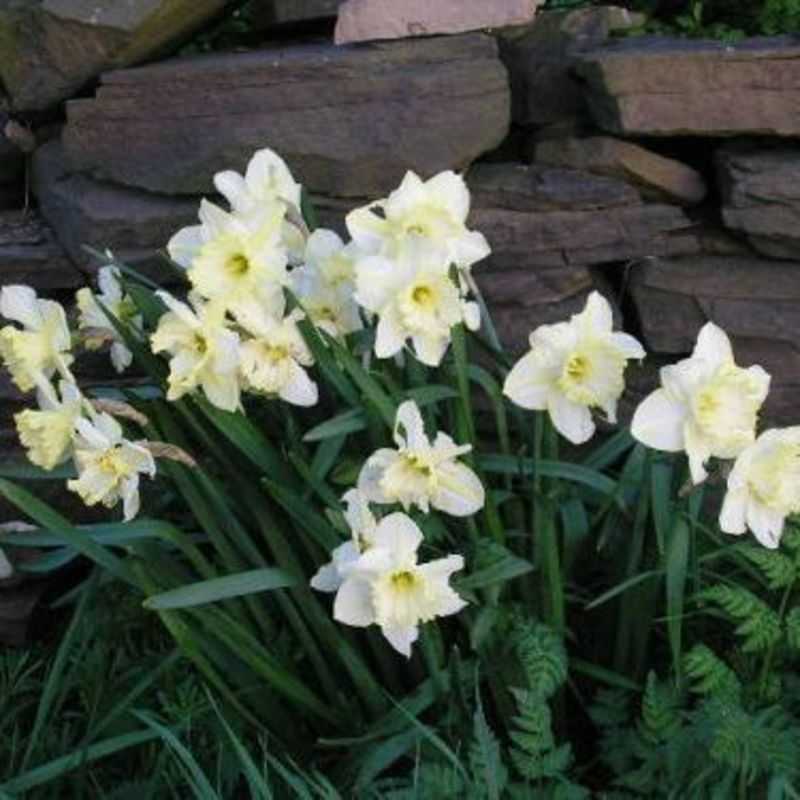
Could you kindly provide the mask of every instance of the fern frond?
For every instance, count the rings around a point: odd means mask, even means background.
[[[743,652],[763,652],[781,639],[781,625],[779,615],[765,603],[745,588],[737,586],[717,585],[700,593],[699,599],[716,604],[735,621],[742,621],[734,631],[743,641],[742,646]]]
[[[518,617],[512,629],[512,643],[515,653],[523,671],[529,688],[545,699],[551,697],[566,681],[568,661],[562,638],[547,626],[532,620]]]
[[[800,606],[796,606],[788,612],[785,618],[785,630],[787,643],[792,649],[800,652]]]
[[[658,742],[668,741],[680,728],[682,724],[676,701],[675,693],[672,687],[660,683],[654,672],[649,672],[645,690],[642,700],[640,724],[640,732],[642,736],[651,741]]]
[[[738,697],[741,691],[741,684],[734,671],[704,644],[694,646],[684,657],[684,665],[688,676],[693,682],[690,690],[701,695],[731,695]]]
[[[798,566],[795,559],[781,552],[750,545],[741,545],[737,549],[744,557],[760,570],[767,580],[769,588],[774,590],[790,586],[796,581]]]
[[[483,788],[480,797],[486,797],[490,800],[499,800],[502,796],[508,780],[508,771],[503,762],[499,743],[487,722],[479,700],[478,707],[473,718],[473,739],[469,752],[469,761],[471,773],[474,783]]]

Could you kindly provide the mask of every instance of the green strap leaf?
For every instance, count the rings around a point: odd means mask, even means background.
[[[281,570],[274,568],[262,568],[195,583],[149,597],[142,603],[145,607],[154,610],[176,609],[202,605],[245,595],[293,586],[296,582],[294,578]]]

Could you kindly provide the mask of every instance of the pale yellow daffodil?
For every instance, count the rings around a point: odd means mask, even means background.
[[[453,326],[462,323],[472,331],[480,326],[480,313],[477,304],[465,299],[462,290],[450,274],[450,263],[444,250],[422,239],[415,239],[405,248],[395,262],[382,256],[370,256],[359,260],[356,267],[356,301],[369,312],[378,315],[375,345],[375,354],[380,358],[389,358],[400,352],[407,340],[411,340],[416,357],[426,365],[437,366],[441,361],[449,345]]]
[[[68,380],[73,380],[69,368],[74,359],[70,353],[71,337],[63,307],[57,302],[39,299],[33,289],[27,286],[9,285],[0,289],[0,315],[21,325],[21,329],[9,324],[0,330],[0,355],[11,373],[12,379],[19,389],[25,392],[39,386],[45,386],[56,372]]]
[[[352,211],[345,219],[349,234],[360,250],[368,254],[381,255],[392,261],[397,259],[411,239],[421,238],[433,243],[445,250],[447,262],[465,270],[490,254],[490,247],[482,234],[467,229],[466,222],[470,207],[470,193],[462,177],[451,171],[444,171],[424,182],[415,172],[408,171],[398,188],[385,199]]]
[[[290,276],[292,289],[309,318],[315,325],[334,337],[342,337],[363,327],[358,304],[355,299],[355,265],[358,255],[352,243],[347,246],[335,232],[318,228],[307,240],[304,264],[292,271]]]
[[[214,177],[214,183],[218,192],[225,197],[236,215],[248,217],[258,217],[264,210],[279,201],[299,215],[301,207],[301,185],[296,182],[284,160],[270,149],[265,148],[256,152],[251,159],[243,176],[232,170],[217,173]],[[296,264],[301,262],[305,245],[304,233],[292,222],[284,220],[282,227],[282,241],[289,254],[291,263]]]
[[[104,310],[105,309],[119,321],[135,330],[142,331],[142,318],[131,298],[123,293],[118,268],[110,265],[100,269],[98,275],[99,294],[95,295],[89,288],[80,289],[75,295],[79,311],[79,329],[84,330],[90,329],[102,332],[106,340],[112,340],[110,355],[113,366],[118,373],[123,372],[132,363],[132,354],[125,344],[118,331],[114,328]],[[88,349],[94,349],[102,343],[94,344],[91,338],[87,340]]]
[[[157,469],[152,455],[145,446],[125,440],[120,424],[112,417],[104,413],[94,414],[93,421],[85,418],[77,419],[74,458],[79,478],[68,481],[67,487],[78,494],[86,505],[91,506],[101,503],[111,509],[122,499],[124,520],[128,521],[136,516],[140,508],[139,481],[141,473],[153,478]]]
[[[631,430],[634,437],[647,446],[669,452],[686,451],[688,459],[693,483],[701,483],[708,475],[703,465],[711,457],[727,459],[736,457],[755,440],[755,431],[758,414],[769,390],[770,376],[759,366],[741,368],[735,364],[730,342],[725,332],[709,321],[701,330],[691,357],[660,370],[661,387],[648,396],[637,408],[633,418]]]
[[[167,352],[171,355],[167,400],[176,400],[199,387],[214,406],[227,411],[235,411],[240,405],[239,367],[240,363],[240,340],[238,334],[226,325],[223,309],[211,303],[203,303],[198,297],[189,297],[195,309],[162,291],[157,294],[170,310],[162,316],[151,339],[153,353]]]
[[[613,317],[610,305],[598,292],[592,292],[583,311],[573,316],[569,322],[540,326],[530,336],[530,351],[515,364],[506,379],[503,391],[516,405],[533,410],[547,410],[556,429],[572,443],[580,444],[589,440],[596,431],[591,409],[600,408],[610,422],[615,422],[618,401],[624,390],[624,371],[628,359],[642,359],[646,352],[635,338],[627,334],[613,331]]]
[[[406,657],[411,656],[411,647],[418,637],[420,625],[440,617],[457,613],[467,604],[449,585],[450,576],[464,567],[462,556],[453,555],[422,564],[418,563],[418,550],[423,538],[418,526],[405,514],[398,512],[384,517],[377,525],[372,544],[348,569],[337,591],[334,603],[334,619],[348,625],[362,627],[377,624],[393,648]]]
[[[256,317],[244,317],[239,320],[243,328],[252,337],[242,342],[240,372],[244,388],[271,396],[276,396],[288,403],[300,406],[314,406],[319,398],[317,386],[308,375],[305,368],[313,365],[314,360],[297,326],[298,321],[304,318],[303,312],[296,309],[282,319],[263,314]]]
[[[720,530],[730,534],[743,534],[749,528],[760,543],[770,549],[778,548],[783,531],[785,518],[789,515],[800,513],[800,426],[765,431],[737,457],[727,481],[727,491],[719,518]]]
[[[235,316],[258,313],[264,308],[275,314],[284,306],[283,289],[288,284],[287,253],[281,241],[281,226],[286,207],[276,201],[259,209],[259,214],[245,217],[226,212],[210,202],[202,200],[199,213],[201,225],[184,228],[173,237],[168,245],[168,250],[173,260],[187,268],[187,276],[195,292],[204,298],[224,307]]]
[[[21,443],[26,449],[29,460],[36,465],[49,470],[69,459],[72,453],[72,446],[76,422],[81,417],[84,401],[79,389],[74,383],[62,380],[60,384],[60,399],[52,387],[40,387],[38,391],[39,410],[27,409],[15,415],[14,419]]]
[[[406,511],[414,505],[427,513],[431,507],[454,516],[469,516],[484,507],[485,491],[477,475],[467,466],[457,461],[458,457],[471,451],[471,445],[458,445],[446,434],[440,431],[432,443],[427,437],[419,409],[413,401],[405,401],[398,409],[394,433],[397,449],[383,448],[376,451],[365,463],[358,478],[358,488],[369,501],[382,504],[400,503]]]

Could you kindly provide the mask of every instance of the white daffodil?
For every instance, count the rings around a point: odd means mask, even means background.
[[[214,175],[214,182],[218,192],[227,199],[233,212],[239,216],[256,217],[263,213],[263,209],[272,206],[279,200],[287,208],[293,209],[295,214],[300,214],[302,186],[296,182],[284,160],[270,149],[265,148],[256,152],[250,161],[243,176],[233,171],[225,171]],[[290,255],[292,263],[301,263],[305,244],[303,232],[288,219],[284,219],[282,226],[282,241]]]
[[[110,355],[112,363],[118,373],[123,372],[132,363],[132,354],[104,312],[104,308],[118,320],[136,330],[142,330],[142,318],[131,298],[123,293],[118,269],[110,265],[100,269],[98,275],[98,287],[101,292],[97,296],[88,288],[81,289],[75,294],[79,312],[79,329],[102,332],[104,340],[112,340]],[[103,341],[93,341],[91,337],[87,340],[88,349],[96,349],[102,345]]]
[[[720,529],[728,534],[743,534],[749,528],[762,545],[771,549],[778,547],[783,530],[785,518],[791,514],[800,513],[800,427],[769,430],[763,433],[737,457],[727,482],[727,491],[719,519]]]
[[[139,512],[139,475],[144,474],[154,478],[156,468],[153,456],[144,446],[125,440],[120,424],[112,417],[104,413],[94,414],[92,422],[87,418],[77,419],[74,458],[79,478],[67,482],[67,488],[79,494],[85,504],[89,506],[101,503],[108,508],[113,507],[122,499],[125,522],[131,520]]]
[[[687,451],[693,483],[700,483],[708,476],[703,464],[711,457],[733,459],[754,441],[757,416],[769,390],[770,376],[759,366],[741,368],[735,364],[729,338],[719,327],[709,322],[701,330],[691,357],[660,370],[661,387],[648,396],[637,408],[633,418],[631,430],[634,437],[649,447],[669,452]]]
[[[304,368],[313,365],[314,360],[297,326],[297,322],[304,317],[303,311],[296,309],[284,318],[280,319],[265,315],[239,319],[242,327],[253,337],[244,341],[241,346],[240,372],[245,389],[279,397],[288,403],[300,406],[314,406],[318,399],[318,389]]]
[[[404,656],[410,657],[412,645],[418,637],[418,626],[439,617],[459,612],[467,604],[449,585],[450,576],[464,567],[462,556],[454,555],[419,565],[417,551],[424,537],[414,522],[402,512],[387,515],[377,525],[372,546],[350,566],[337,592],[334,603],[334,618],[344,624],[361,627],[377,624],[391,645]]]
[[[0,316],[22,324],[22,329],[9,325],[0,330],[0,355],[11,373],[13,381],[21,391],[29,391],[37,386],[45,384],[57,372],[66,379],[73,380],[68,366],[75,360],[70,353],[71,339],[64,308],[57,302],[39,299],[33,289],[27,286],[9,285],[0,290]]]
[[[377,522],[369,507],[366,497],[356,489],[350,489],[342,498],[347,506],[344,516],[351,530],[351,539],[333,549],[331,562],[321,567],[311,579],[310,584],[316,590],[326,592],[336,592],[346,577],[348,572],[362,554],[374,545]]]
[[[573,316],[569,322],[540,326],[530,336],[530,351],[517,362],[506,378],[503,391],[516,405],[533,410],[547,410],[556,429],[571,442],[579,444],[589,441],[596,428],[590,411],[599,407],[611,422],[616,422],[617,403],[624,390],[624,372],[627,360],[644,358],[646,352],[635,338],[627,334],[613,331],[613,317],[610,305],[598,292],[591,292],[583,311]]]
[[[240,361],[240,342],[238,334],[226,326],[223,309],[211,303],[203,303],[198,297],[189,297],[194,309],[164,292],[158,292],[159,296],[170,310],[160,318],[157,329],[150,339],[153,353],[168,352],[171,356],[167,400],[176,400],[200,386],[210,402],[217,407],[229,411],[235,411],[240,405],[240,386],[238,373]]]
[[[376,451],[365,463],[358,478],[358,488],[370,502],[385,504],[399,502],[405,510],[415,505],[427,514],[430,506],[454,516],[467,516],[475,513],[484,506],[485,492],[479,478],[470,468],[456,460],[459,456],[471,451],[471,445],[456,445],[449,435],[439,431],[432,444],[427,437],[419,409],[414,401],[405,401],[398,409],[393,437],[398,449],[383,448]]]
[[[472,331],[480,326],[480,314],[477,303],[465,301],[461,289],[452,279],[446,254],[443,250],[422,239],[416,239],[405,248],[396,261],[380,256],[369,256],[358,261],[356,269],[356,300],[368,311],[379,316],[376,333],[375,352],[379,358],[389,358],[401,351],[407,340],[411,340],[417,358],[426,365],[437,366],[442,360],[450,341],[452,327],[462,322]]]
[[[77,420],[81,417],[84,401],[79,389],[74,383],[67,381],[60,381],[60,399],[52,387],[40,387],[38,391],[39,410],[27,409],[15,415],[14,418],[21,443],[26,448],[29,461],[49,471],[71,457],[74,431]]]
[[[470,207],[470,193],[462,177],[451,171],[443,171],[425,182],[409,170],[398,188],[385,199],[353,211],[345,218],[349,234],[358,247],[366,253],[383,255],[390,260],[396,260],[411,238],[423,238],[445,249],[448,266],[453,263],[461,269],[467,269],[473,264],[489,255],[491,249],[482,233],[467,230],[466,223]]]
[[[292,289],[302,304],[308,316],[314,324],[334,337],[344,336],[363,327],[358,305],[355,299],[355,265],[358,254],[352,243],[346,246],[335,232],[319,228],[308,238],[305,254],[305,263],[291,272]]]
[[[247,313],[257,313],[261,309],[269,309],[271,313],[279,313],[283,304],[283,288],[288,284],[287,253],[281,241],[281,226],[286,207],[276,201],[261,208],[259,214],[245,217],[226,212],[208,201],[202,200],[199,213],[201,225],[184,228],[173,237],[167,247],[172,259],[188,269],[188,277],[194,290],[204,298],[223,306],[236,316]]]

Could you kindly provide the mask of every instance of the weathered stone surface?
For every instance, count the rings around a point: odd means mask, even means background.
[[[135,0],[109,0],[101,3],[96,0],[1,0],[0,5],[0,78],[16,111],[31,111],[44,109],[68,97],[105,69],[130,65],[163,52],[218,14],[225,6],[227,0]]]
[[[723,201],[723,220],[728,227],[746,234],[753,247],[768,256],[783,259],[800,259],[800,147],[770,147],[738,144],[721,148],[717,154],[717,166]]]
[[[22,175],[24,171],[24,155],[15,144],[8,140],[3,131],[4,126],[2,113],[0,115],[0,184],[6,184],[18,180]]]
[[[483,29],[524,25],[532,22],[543,0],[435,0],[405,0],[401,3],[394,0],[345,0],[340,9],[335,31],[335,43],[340,44],[354,42],[404,38],[437,34],[451,34]]]
[[[609,132],[630,135],[677,135],[728,136],[748,134],[800,136],[800,45],[792,38],[750,39],[735,44],[657,37],[637,37],[620,41],[584,54],[577,65],[577,71],[586,82],[589,107],[597,123]]]
[[[593,210],[626,205],[638,205],[639,198],[635,190],[624,182],[575,170],[509,163],[486,163],[475,165],[468,173],[467,180],[473,193],[473,201],[476,206],[509,209],[519,211]]]
[[[0,211],[0,285],[15,283],[25,283],[40,289],[60,289],[76,287],[84,281],[81,274],[75,269],[54,237],[50,228],[38,216],[31,212],[27,214],[21,211]]]
[[[256,29],[263,30],[278,26],[289,25],[327,18],[334,18],[343,0],[263,0],[254,6],[251,12],[252,23]]]
[[[156,251],[164,248],[170,237],[180,228],[195,222],[198,208],[198,199],[173,198],[97,181],[82,175],[70,175],[65,169],[61,144],[54,140],[39,148],[34,158],[33,173],[33,188],[38,200],[40,210],[74,263],[82,268],[96,268],[96,261],[82,248],[86,244],[103,252],[107,247],[125,262],[136,263],[151,259]]]
[[[509,70],[512,88],[514,121],[521,124],[542,126],[581,116],[583,109],[580,84],[573,77],[572,70],[580,54],[603,43],[612,31],[635,26],[642,23],[641,16],[613,6],[588,7],[567,11],[544,11],[539,13],[531,26],[519,33],[513,33],[501,38],[501,54]]]
[[[212,174],[223,169],[243,169],[255,150],[268,145],[283,155],[298,178],[313,191],[334,196],[374,196],[394,188],[408,168],[426,175],[445,168],[464,168],[479,154],[498,145],[508,131],[510,98],[505,71],[498,57],[494,40],[480,33],[462,36],[422,39],[351,48],[311,45],[176,60],[106,75],[95,99],[70,101],[63,143],[73,166],[103,178],[164,193],[202,193],[212,191]]]
[[[468,182],[474,193],[474,203],[470,224],[485,234],[494,249],[488,263],[489,268],[516,269],[568,268],[656,256],[698,252],[699,244],[692,230],[692,223],[679,208],[661,204],[642,204],[636,194],[625,183],[575,171],[510,164],[480,165],[469,173]]]
[[[676,160],[662,156],[636,144],[605,136],[595,136],[586,138],[555,138],[541,141],[535,145],[534,158],[536,163],[582,170],[627,180],[636,185],[643,197],[654,200],[673,202],[684,205],[695,205],[704,199],[707,190],[704,180],[696,170]]]

